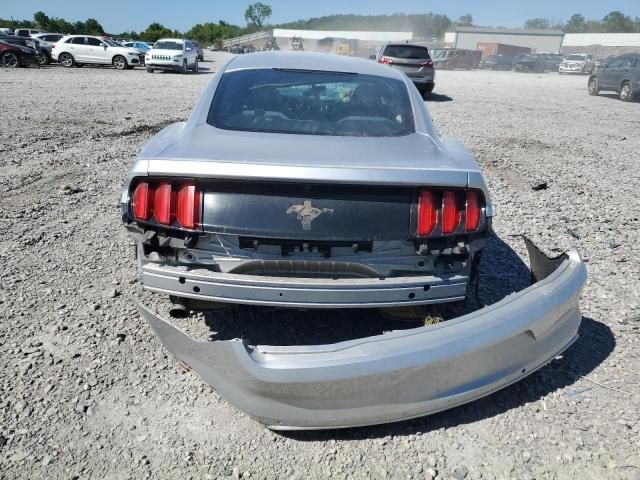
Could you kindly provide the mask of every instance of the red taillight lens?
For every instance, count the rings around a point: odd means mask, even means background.
[[[433,67],[433,61],[430,59],[420,63],[420,66],[425,67]]]
[[[153,212],[155,219],[159,224],[166,225],[170,225],[174,222],[175,216],[175,202],[173,198],[176,194],[172,190],[172,184],[166,181],[161,181],[155,189]]]
[[[383,57],[380,58],[378,62],[379,63],[388,65],[393,63],[391,59],[391,58],[383,56]]]
[[[434,194],[428,191],[423,191],[419,193],[418,212],[417,236],[428,236],[434,229],[437,223],[437,205]]]
[[[184,184],[179,189],[177,195],[177,219],[182,228],[189,229],[195,229],[199,222],[200,204],[200,193],[193,184]]]
[[[479,193],[474,191],[467,191],[466,202],[465,227],[465,232],[474,232],[478,229],[480,221],[481,211],[481,207],[480,202]]]
[[[135,188],[132,199],[132,210],[135,219],[145,221],[149,220],[152,216],[153,202],[153,197],[154,193],[148,182],[140,182]]]
[[[455,192],[449,191],[443,192],[442,205],[442,233],[446,235],[453,233],[458,227],[461,217],[461,213],[458,208],[456,196]]]

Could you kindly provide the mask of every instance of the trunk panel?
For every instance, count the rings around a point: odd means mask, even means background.
[[[227,185],[205,188],[202,224],[205,232],[234,234],[254,237],[309,240],[354,241],[395,240],[409,238],[411,229],[411,214],[414,192],[409,189],[344,187],[319,185],[282,185],[267,184],[247,186],[248,185]]]

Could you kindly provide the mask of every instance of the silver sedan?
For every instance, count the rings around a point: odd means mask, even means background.
[[[404,73],[366,60],[310,53],[268,52],[235,57],[210,82],[188,121],[167,127],[148,142],[131,169],[122,194],[122,218],[135,243],[145,289],[171,295],[177,317],[198,301],[304,308],[408,307],[465,300],[469,280],[477,274],[477,261],[490,233],[493,210],[486,184],[476,161],[458,140],[437,135],[419,92]],[[168,349],[242,410],[274,429],[333,428],[387,422],[432,413],[482,396],[522,378],[546,363],[575,340],[581,317],[577,304],[578,294],[587,274],[576,251],[550,260],[530,244],[533,276],[540,282],[487,308],[441,324],[328,345],[297,347],[248,346],[241,340],[198,343],[144,305],[140,310]]]

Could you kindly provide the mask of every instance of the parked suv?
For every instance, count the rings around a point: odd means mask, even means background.
[[[31,35],[32,37],[40,42],[40,49],[42,53],[41,60],[41,64],[47,64],[51,62],[52,58],[51,56],[52,52],[53,45],[65,36],[65,35],[57,33],[43,33]]]
[[[460,49],[440,49],[438,50],[432,50],[432,55],[436,68],[452,70],[457,69],[467,69],[465,70],[478,69],[482,53],[476,50]]]
[[[571,54],[564,58],[564,59],[560,64],[558,70],[560,74],[568,73],[589,74],[593,72],[595,67],[595,60],[593,55],[582,53],[577,54]]]
[[[145,58],[145,63],[147,72],[152,73],[156,70],[171,70],[180,72],[186,74],[190,68],[194,72],[198,72],[198,56],[196,47],[192,41],[180,39],[168,39],[159,39],[154,45],[153,48],[146,53]]]
[[[119,70],[130,69],[142,63],[141,54],[138,50],[121,46],[106,37],[75,35],[70,35],[63,38],[54,45],[52,49],[52,58],[60,63],[65,67],[71,67],[75,65],[90,64],[95,64],[112,65]]]
[[[434,88],[435,84],[435,74],[434,65],[427,48],[419,45],[403,44],[387,44],[380,49],[376,57],[378,63],[384,64],[399,70],[407,75],[418,89],[424,98],[430,95]]]
[[[588,84],[588,91],[590,95],[598,95],[600,90],[613,91],[618,93],[620,100],[627,102],[632,100],[640,94],[640,54],[627,54],[615,58],[597,70],[590,76]]]

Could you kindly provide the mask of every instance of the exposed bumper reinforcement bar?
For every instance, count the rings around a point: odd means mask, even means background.
[[[392,422],[434,413],[480,398],[521,379],[547,363],[576,340],[581,318],[578,302],[581,289],[586,280],[586,269],[578,253],[572,250],[552,260],[527,241],[533,275],[537,283],[488,307],[444,323],[328,345],[308,346],[249,346],[240,341],[196,342],[142,305],[141,312],[162,342],[175,357],[188,365],[230,402],[270,428],[282,430],[339,428]]]
[[[143,268],[143,283],[146,290],[176,296],[208,301],[305,308],[372,308],[449,302],[463,300],[465,296],[468,278],[464,275],[452,275],[447,278],[431,276],[344,279],[340,280],[314,278],[266,277],[251,275],[212,273],[207,271],[196,271],[162,265],[146,264]]]

